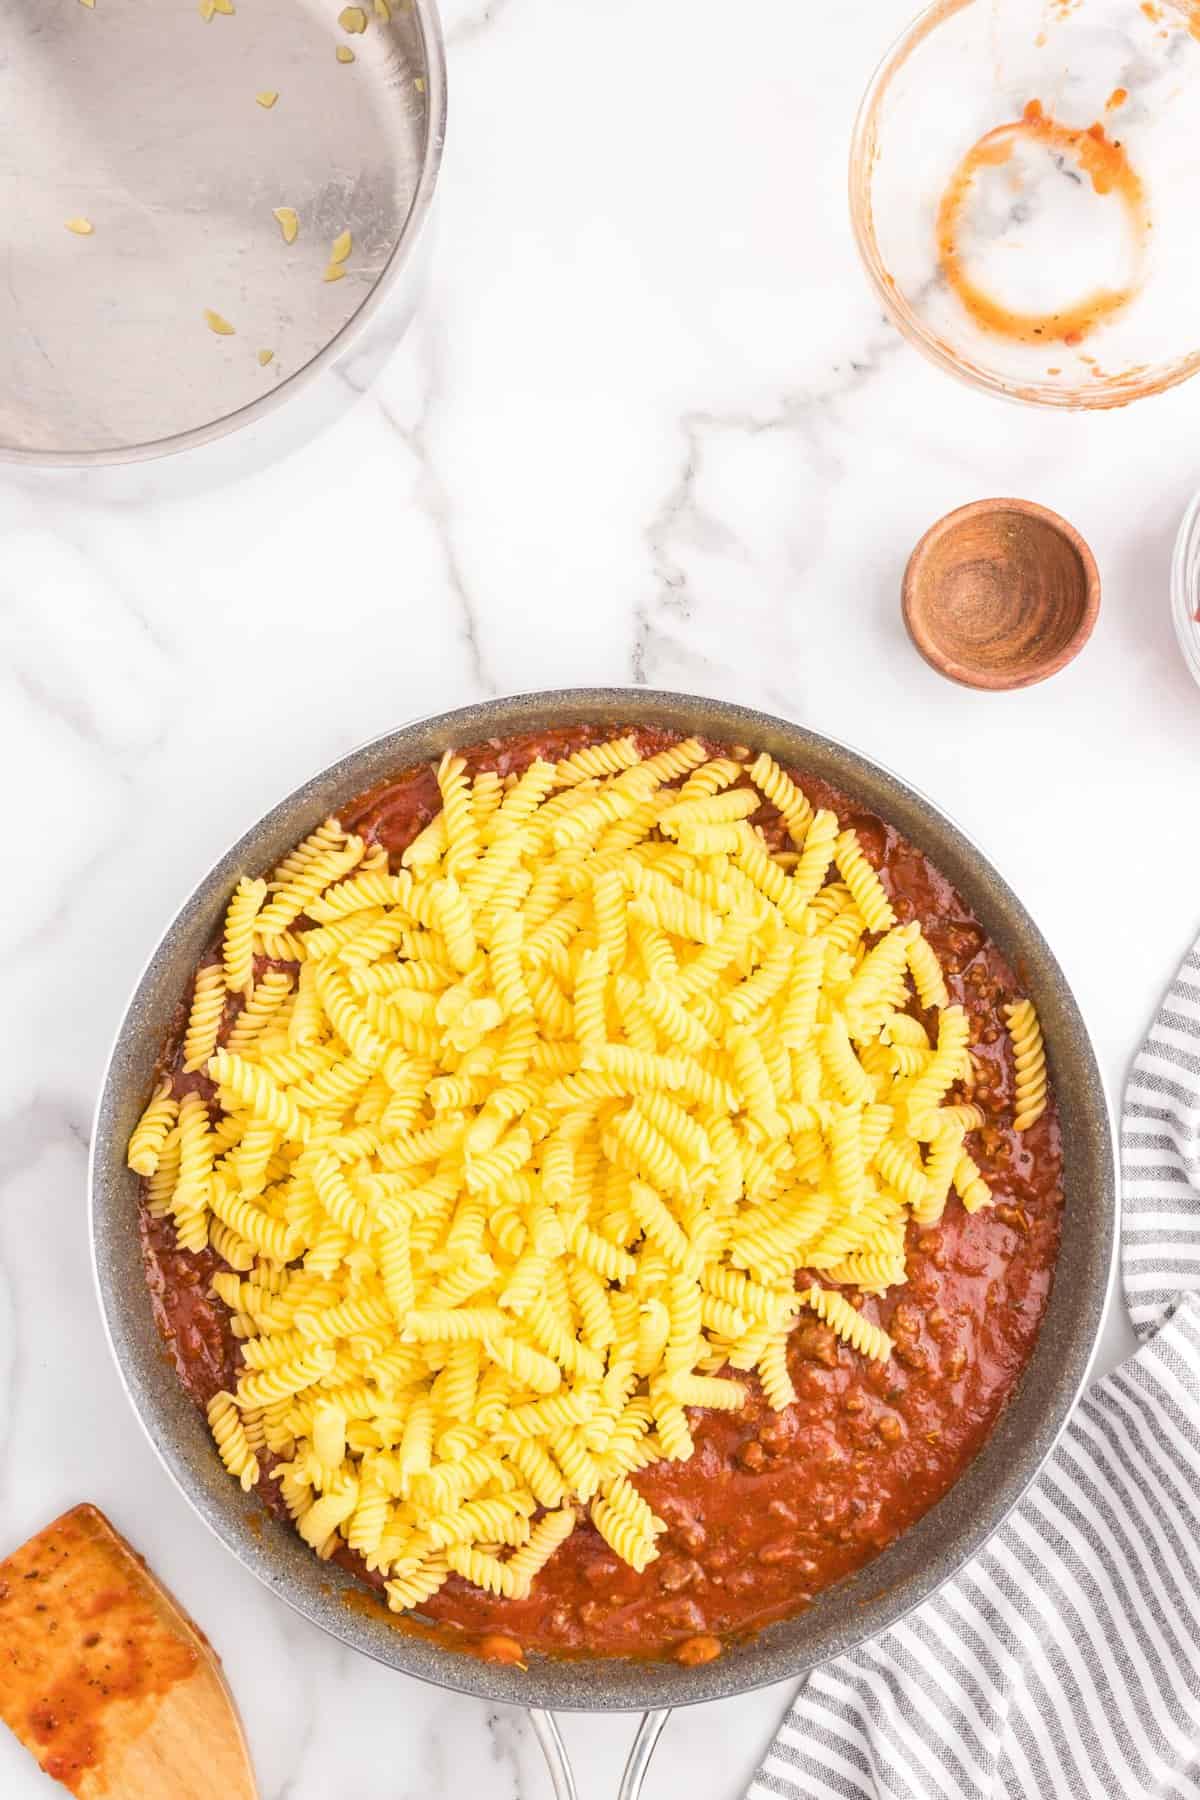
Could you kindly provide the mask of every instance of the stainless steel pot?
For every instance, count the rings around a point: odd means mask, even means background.
[[[649,1709],[627,1769],[623,1800],[636,1796],[667,1708],[721,1698],[803,1673],[893,1625],[973,1557],[1023,1493],[1052,1447],[1086,1378],[1099,1328],[1115,1250],[1117,1209],[1112,1128],[1096,1057],[1077,1006],[1053,953],[1012,890],[962,830],[899,778],[835,741],[774,717],[718,701],[637,689],[576,689],[488,701],[403,727],[357,750],[306,782],[235,843],[196,890],[153,951],[117,1035],[98,1104],[91,1158],[92,1237],[101,1308],[122,1379],[150,1440],[182,1491],[224,1544],[262,1581],[335,1638],[406,1674],[485,1699],[531,1707],[562,1800],[576,1792],[550,1709],[599,1710]],[[293,1531],[267,1515],[249,1518],[245,1495],[226,1478],[203,1420],[162,1355],[144,1279],[136,1228],[137,1182],[124,1165],[127,1139],[150,1089],[154,1065],[192,969],[215,933],[239,874],[266,870],[309,830],[354,795],[404,768],[481,739],[588,721],[661,726],[767,750],[778,760],[829,780],[890,821],[931,857],[973,908],[1017,970],[1042,1019],[1061,1116],[1066,1170],[1066,1210],[1056,1281],[1038,1343],[1021,1383],[983,1450],[942,1502],[865,1569],[820,1597],[810,1610],[733,1647],[714,1663],[690,1670],[668,1662],[531,1660],[529,1671],[485,1663],[398,1631],[344,1602],[353,1578],[316,1559]]]
[[[419,294],[446,121],[445,59],[435,0],[372,0],[343,12],[325,0],[260,0],[205,19],[196,4],[161,7],[134,0],[47,7],[44,0],[15,0],[6,13],[0,96],[6,127],[0,146],[9,274],[0,296],[0,461],[43,468],[98,467],[198,451],[235,431],[256,441],[221,459],[211,452],[200,461],[218,475],[289,450],[351,404],[408,325]],[[299,230],[285,242],[276,208],[294,209]],[[331,246],[349,230],[351,254],[331,270]],[[335,366],[343,380],[316,381]]]

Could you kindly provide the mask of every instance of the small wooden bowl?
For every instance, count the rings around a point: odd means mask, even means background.
[[[927,531],[912,553],[903,580],[902,605],[906,627],[918,652],[937,672],[963,685],[992,691],[1030,686],[1057,673],[1072,660],[1089,638],[1099,612],[1100,582],[1095,560],[1082,536],[1056,513],[1025,500],[999,498],[974,502],[946,515]]]

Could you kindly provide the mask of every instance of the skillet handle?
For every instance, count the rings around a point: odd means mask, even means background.
[[[579,1800],[579,1792],[563,1738],[554,1713],[540,1709],[530,1709],[530,1718],[549,1768],[556,1800]],[[623,1773],[618,1800],[640,1800],[645,1777],[664,1726],[670,1715],[670,1708],[644,1713]]]
[[[645,1778],[662,1732],[670,1715],[670,1708],[648,1711],[642,1717],[623,1775],[618,1800],[639,1800]]]
[[[550,1772],[555,1800],[579,1800],[578,1790],[564,1741],[555,1715],[548,1710],[529,1708],[529,1716]]]

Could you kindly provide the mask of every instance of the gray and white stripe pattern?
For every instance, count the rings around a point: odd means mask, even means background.
[[[1123,1112],[1121,1146],[1123,1199],[1122,1268],[1126,1301],[1135,1330],[1143,1337],[1150,1333],[1181,1292],[1200,1291],[1200,947],[1193,947],[1157,1013],[1146,1042],[1130,1073]]]
[[[1129,1310],[1144,1345],[1133,1358],[1088,1391],[1037,1482],[980,1555],[952,1582],[898,1626],[853,1654],[821,1667],[804,1683],[748,1792],[757,1800],[1095,1800],[1099,1795],[1144,1800],[1200,1794],[1200,947],[1188,956],[1130,1073],[1122,1122],[1123,1276]]]

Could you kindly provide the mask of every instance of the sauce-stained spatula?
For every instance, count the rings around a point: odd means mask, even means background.
[[[257,1800],[258,1792],[239,1715],[212,1647],[136,1553],[93,1505],[74,1507],[0,1563],[0,1715],[48,1773],[84,1800]]]

